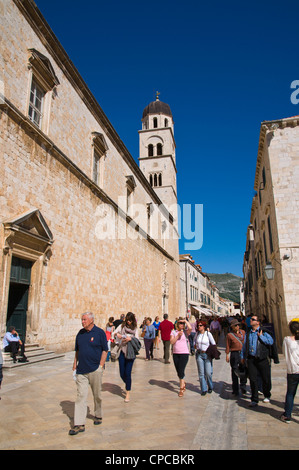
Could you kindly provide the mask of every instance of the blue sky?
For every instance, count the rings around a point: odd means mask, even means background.
[[[146,105],[155,99],[155,90],[160,92],[160,100],[170,104],[174,119],[178,176],[178,204],[203,204],[203,244],[201,249],[189,252],[205,272],[230,273],[242,276],[242,266],[251,207],[260,127],[262,121],[283,118],[299,114],[299,106],[291,103],[291,82],[299,79],[298,15],[299,4],[297,0],[243,2],[233,0],[212,2],[165,0],[145,2],[134,0],[84,0],[35,0],[37,5],[117,132],[136,161],[138,157],[142,112]],[[184,253],[185,239],[180,239],[180,252]]]

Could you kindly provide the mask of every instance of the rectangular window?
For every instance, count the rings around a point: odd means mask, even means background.
[[[272,233],[271,226],[270,217],[268,217],[268,227],[269,239],[270,251],[272,254],[273,250],[273,246]]]
[[[256,279],[259,279],[258,265],[257,258],[254,259],[255,263],[255,275]]]
[[[131,216],[132,216],[131,209],[132,209],[133,201],[133,192],[131,188],[127,187],[127,214]]]
[[[265,261],[267,264],[268,260],[267,249],[266,241],[265,232],[263,232],[263,239],[264,249]]]
[[[263,188],[265,188],[266,184],[266,174],[265,167],[263,167],[262,174]]]
[[[33,78],[32,81],[30,93],[29,112],[28,110],[29,119],[41,129],[43,108],[45,92],[37,83]]]
[[[93,167],[93,180],[97,185],[99,181],[99,177],[100,161],[100,157],[98,153],[94,150]]]

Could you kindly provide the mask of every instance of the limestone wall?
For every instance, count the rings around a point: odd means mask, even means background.
[[[156,240],[146,239],[146,220],[141,224],[143,232],[138,234],[132,225],[124,207],[121,217],[117,215],[119,197],[127,198],[127,178],[132,176],[135,183],[132,202],[145,206],[149,203],[158,204],[159,200],[119,138],[101,109],[92,100],[88,103],[88,90],[84,82],[80,93],[78,73],[73,67],[63,65],[59,42],[51,36],[42,36],[45,27],[42,20],[36,18],[36,8],[31,1],[22,2],[29,7],[30,25],[13,0],[1,1],[1,63],[3,67],[3,99],[0,105],[0,278],[1,287],[0,306],[1,335],[5,331],[11,257],[17,253],[12,231],[9,243],[4,227],[5,221],[19,216],[33,209],[38,209],[53,235],[53,244],[50,251],[40,257],[28,251],[28,257],[34,261],[27,316],[27,334],[41,344],[59,350],[73,349],[75,335],[81,326],[80,315],[90,309],[96,314],[96,323],[103,327],[110,316],[118,317],[122,313],[133,311],[141,322],[144,316],[162,316],[162,296],[167,296],[167,309],[171,319],[179,315],[179,269],[177,240],[162,240],[160,229]],[[32,70],[27,67],[32,47],[48,58],[60,83],[47,94],[48,120],[40,130],[27,119]],[[100,186],[92,183],[93,148],[93,131],[104,135],[107,147]],[[108,238],[99,237],[99,226],[109,211],[108,228],[114,220],[120,237]],[[163,221],[168,213],[162,210],[159,220]],[[41,22],[39,29],[34,22]]]

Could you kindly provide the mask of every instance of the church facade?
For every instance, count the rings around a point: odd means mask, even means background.
[[[36,343],[60,351],[73,349],[75,335],[81,326],[80,317],[85,311],[93,311],[98,325],[104,327],[110,316],[117,318],[123,313],[134,312],[138,320],[166,313],[172,318],[179,316],[179,262],[177,216],[176,162],[173,120],[170,108],[158,98],[144,109],[139,137],[140,143],[139,167],[129,152],[32,0],[7,0],[1,3],[1,59],[3,66],[3,79],[0,90],[0,287],[0,326],[2,337],[8,326],[13,324],[27,343]]]

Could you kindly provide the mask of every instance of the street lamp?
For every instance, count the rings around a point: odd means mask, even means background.
[[[274,278],[275,273],[275,269],[272,265],[272,264],[268,262],[265,267],[264,270],[266,276],[268,280],[273,280]]]
[[[264,269],[265,274],[268,280],[273,280],[274,278],[275,273],[275,269],[272,265],[271,262],[267,262],[267,263]],[[286,254],[285,253],[281,260],[288,260],[290,259],[290,255]],[[282,266],[281,262],[273,258],[273,261],[277,262],[280,266]]]

